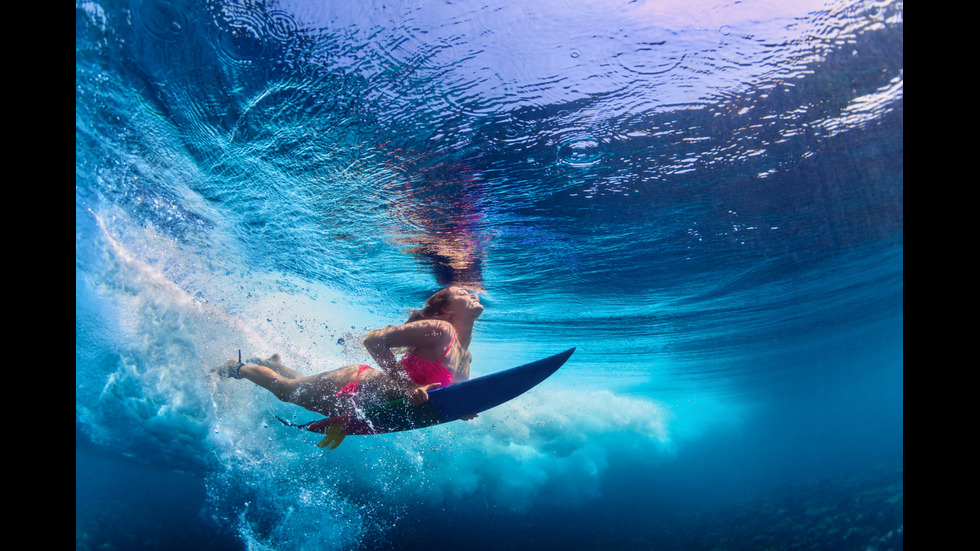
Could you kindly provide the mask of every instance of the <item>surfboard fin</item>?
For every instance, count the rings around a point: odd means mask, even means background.
[[[337,448],[342,442],[346,436],[346,434],[342,432],[342,423],[338,422],[330,425],[326,432],[326,436],[317,445],[317,447],[330,449],[331,450]]]

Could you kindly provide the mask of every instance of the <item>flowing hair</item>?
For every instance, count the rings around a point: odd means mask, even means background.
[[[447,321],[447,317],[445,312],[450,296],[450,288],[448,287],[438,291],[427,299],[422,309],[413,309],[409,310],[409,316],[406,323],[430,319],[435,319]]]
[[[450,296],[450,288],[448,287],[438,291],[427,299],[424,306],[420,309],[409,309],[409,319],[404,323],[409,323],[423,320],[434,319],[448,321],[448,317],[445,312]],[[382,329],[369,332],[364,338],[371,336]],[[399,353],[403,353],[406,349],[398,349]]]

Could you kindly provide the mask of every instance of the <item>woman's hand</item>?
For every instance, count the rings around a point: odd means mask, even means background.
[[[428,401],[429,399],[427,391],[428,391],[441,386],[441,383],[434,383],[417,387],[408,394],[408,399],[412,405],[419,405]]]

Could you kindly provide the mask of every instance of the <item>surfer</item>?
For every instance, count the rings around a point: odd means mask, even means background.
[[[358,406],[377,404],[407,396],[412,404],[417,405],[428,401],[427,391],[468,379],[472,355],[468,350],[475,321],[485,310],[477,295],[458,287],[447,287],[430,296],[422,309],[413,311],[404,324],[384,328],[368,334],[362,342],[381,370],[366,365],[352,365],[311,376],[305,376],[283,365],[277,353],[266,360],[252,359],[245,363],[232,359],[215,369],[222,378],[246,379],[270,391],[279,399],[328,416],[333,416],[349,411],[354,400]],[[407,352],[398,362],[394,354],[402,349]]]

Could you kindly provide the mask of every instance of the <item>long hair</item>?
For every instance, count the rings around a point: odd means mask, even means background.
[[[408,319],[406,323],[430,319],[437,319],[446,320],[447,318],[445,311],[447,307],[450,296],[450,288],[448,287],[438,291],[427,299],[422,309],[414,310],[410,310]]]
[[[422,309],[409,309],[409,317],[406,323],[430,319],[436,319],[448,321],[448,317],[445,312],[450,294],[450,288],[448,287],[438,291],[427,299]],[[406,348],[399,348],[394,350],[395,354],[404,354],[410,349]],[[364,338],[371,336],[382,329],[369,332]]]

